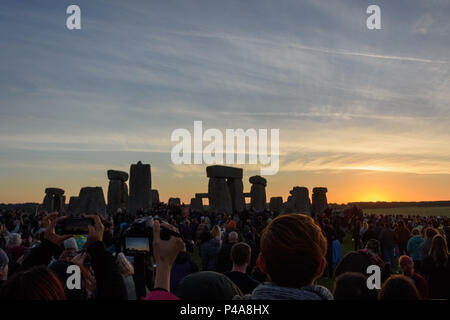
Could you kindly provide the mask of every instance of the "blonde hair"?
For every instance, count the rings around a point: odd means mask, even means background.
[[[117,257],[116,261],[119,268],[120,273],[124,276],[134,275],[134,268],[133,266],[128,260],[122,252],[120,252],[117,256]]]

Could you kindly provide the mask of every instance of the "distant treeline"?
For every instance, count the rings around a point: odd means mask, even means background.
[[[12,209],[25,211],[29,213],[36,213],[37,207],[41,204],[36,203],[32,203],[14,204],[2,204],[4,203],[0,204],[0,210],[5,210]]]
[[[350,207],[355,206],[361,209],[383,209],[390,208],[413,207],[443,207],[450,206],[450,201],[422,201],[420,202],[351,202],[347,204],[329,204],[329,206],[336,209]]]

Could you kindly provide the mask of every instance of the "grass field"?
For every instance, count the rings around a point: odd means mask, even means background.
[[[450,207],[402,207],[398,208],[394,208],[372,209],[363,209],[363,213],[374,214],[379,214],[394,215],[392,214],[401,215],[409,215],[432,216],[450,216]]]

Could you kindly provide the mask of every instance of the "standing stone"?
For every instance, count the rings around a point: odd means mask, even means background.
[[[74,212],[75,215],[88,214],[96,214],[100,215],[104,217],[106,216],[106,204],[104,195],[102,187],[85,187],[80,190],[77,202],[76,210]]]
[[[285,207],[286,213],[301,213],[306,214],[310,216],[311,214],[311,203],[309,197],[309,192],[308,188],[296,186],[290,192],[291,196],[289,196]]]
[[[193,211],[199,212],[203,212],[203,205],[202,198],[200,198],[194,197],[196,198],[191,198],[190,205],[190,209]]]
[[[124,210],[127,208],[128,196],[128,189],[126,183],[128,179],[128,173],[120,171],[108,170],[107,175],[110,180],[108,191],[108,209],[107,211],[110,216],[116,213],[118,209]]]
[[[236,178],[229,178],[227,181],[228,186],[232,202],[232,208],[233,212],[239,213],[244,211],[245,209],[245,200],[243,190],[243,183],[242,179]]]
[[[48,212],[63,212],[65,201],[64,190],[59,188],[46,188],[45,190],[46,196],[44,197],[43,204],[44,210]]]
[[[159,198],[159,194],[158,190],[154,189],[152,189],[151,192],[151,202],[152,208],[156,207],[160,202]]]
[[[68,214],[70,215],[75,213],[77,206],[78,201],[78,197],[70,197],[68,206],[67,211]]]
[[[274,216],[278,216],[281,212],[283,203],[282,197],[271,197],[270,200],[270,211],[273,212]]]
[[[327,192],[327,188],[323,187],[315,187],[314,189],[313,187],[312,204],[312,213],[316,216],[322,214],[328,207],[326,194]]]
[[[210,177],[208,187],[209,206],[212,213],[225,213],[231,216],[232,212],[232,205],[231,196],[229,190],[228,185],[225,178],[220,178]]]
[[[182,205],[181,204],[180,198],[169,198],[168,202],[168,206],[170,207],[174,207]]]
[[[267,184],[267,180],[264,178],[260,176],[253,176],[249,178],[249,182],[252,184],[251,189],[251,207],[253,211],[257,212],[261,212],[265,210],[266,208],[266,195],[265,188]]]
[[[132,164],[130,168],[129,196],[128,203],[128,212],[131,216],[135,216],[139,209],[145,211],[151,208],[151,168],[150,164],[144,164],[140,161],[136,164]]]

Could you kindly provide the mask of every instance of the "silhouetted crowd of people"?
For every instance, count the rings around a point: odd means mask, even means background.
[[[356,208],[339,211],[329,210],[315,218],[300,214],[275,215],[271,212],[256,212],[246,211],[234,216],[191,211],[188,207],[169,207],[162,203],[148,212],[140,211],[133,217],[120,209],[114,216],[87,215],[93,222],[86,235],[61,235],[54,228],[66,218],[63,214],[42,212],[33,214],[17,210],[0,211],[0,299],[37,300],[90,300],[94,299],[163,300],[242,300],[247,299],[268,300],[407,300],[450,299],[450,263],[448,259],[448,242],[450,238],[450,217],[385,215],[367,214]],[[150,222],[152,239],[148,253],[132,254],[124,249],[123,240],[131,226],[140,220]],[[377,266],[380,271],[380,288],[368,288],[369,266]],[[71,287],[71,273],[66,271],[74,264],[81,270],[80,286]],[[333,281],[333,291],[317,283],[326,280]],[[354,250],[342,255],[350,236]],[[170,239],[161,239],[163,228],[171,231]],[[193,242],[195,249],[187,244]]]

